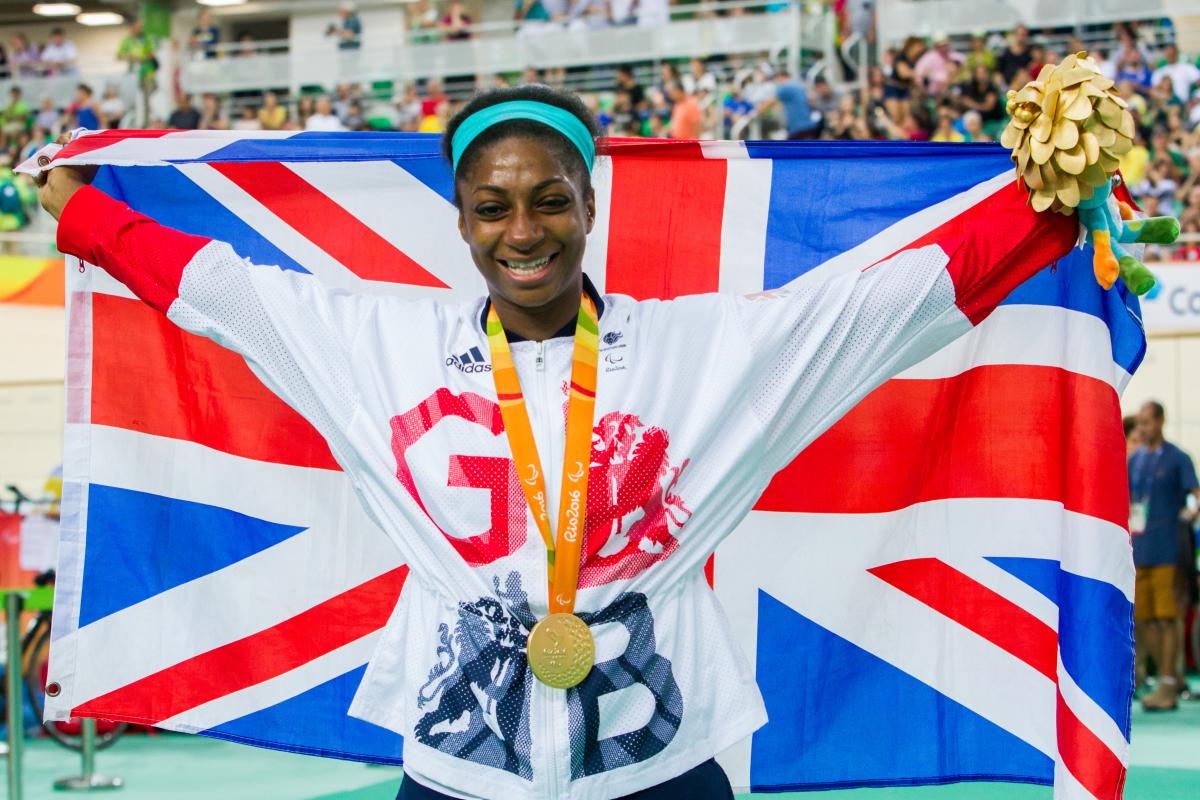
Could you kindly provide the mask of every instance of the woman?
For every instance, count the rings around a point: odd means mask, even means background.
[[[227,244],[165,228],[87,185],[88,171],[64,166],[47,172],[40,200],[59,221],[59,249],[105,268],[174,323],[240,353],[264,382],[320,430],[369,512],[396,545],[412,573],[351,708],[354,715],[403,734],[406,775],[398,797],[547,798],[731,798],[730,785],[713,757],[767,721],[760,694],[703,574],[706,557],[746,514],[773,474],[874,387],[968,330],[1034,270],[1073,248],[1078,223],[1060,214],[1034,214],[1016,185],[1002,190],[989,218],[1004,237],[960,231],[946,243],[903,252],[868,269],[856,264],[750,297],[710,294],[663,302],[599,294],[581,270],[596,211],[591,180],[596,124],[577,97],[536,85],[478,95],[450,121],[443,149],[453,168],[459,233],[487,286],[487,296],[456,305],[327,291],[308,275],[249,265]],[[447,485],[490,491],[491,528],[457,503],[440,499]]]

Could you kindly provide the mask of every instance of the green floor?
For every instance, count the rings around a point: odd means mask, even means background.
[[[98,758],[99,771],[124,778],[126,786],[112,796],[126,800],[351,800],[393,800],[401,776],[400,770],[290,755],[184,735],[137,736],[128,736]],[[1197,800],[1200,796],[1200,702],[1188,702],[1176,713],[1147,715],[1135,709],[1131,768],[1125,796],[1128,800]],[[1047,788],[1001,784],[960,784],[941,787],[843,791],[773,796],[773,797],[899,800],[1048,800],[1052,793]],[[46,741],[29,742],[25,758],[25,800],[64,796],[51,788],[53,780],[78,770],[78,757]]]

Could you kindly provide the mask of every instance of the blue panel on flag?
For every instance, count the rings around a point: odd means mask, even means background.
[[[1011,168],[1011,161],[1002,149],[994,146],[974,147],[935,145],[925,148],[906,143],[901,147],[888,143],[787,143],[747,142],[747,149],[754,158],[774,157],[765,253],[764,289],[775,289],[832,257],[858,245],[902,219],[949,198]],[[922,158],[937,153],[941,158]]]
[[[1051,784],[1054,766],[1050,758],[1002,728],[876,656],[817,625],[767,593],[759,591],[757,677],[771,721],[752,736],[750,785],[777,791],[863,786],[943,784],[968,779]]]
[[[447,162],[440,155],[436,158],[422,157],[415,157],[396,159],[393,161],[411,174],[432,190],[438,193],[449,203],[453,203],[453,175]]]
[[[440,135],[393,132],[302,132],[291,136],[278,138],[247,138],[239,140],[194,160],[205,163],[222,162],[294,162],[309,161],[336,162],[386,160],[408,157],[428,157],[440,160]]]
[[[1040,271],[1012,292],[1001,304],[1049,305],[1062,307],[1099,317],[1109,326],[1112,342],[1114,362],[1130,373],[1136,369],[1145,353],[1145,339],[1140,320],[1137,298],[1128,294],[1123,285],[1119,283],[1111,290],[1105,291],[1095,282],[1092,260],[1093,251],[1090,246],[1082,250],[1074,250],[1054,266]]]
[[[349,716],[345,713],[365,672],[365,665],[319,685],[293,698],[205,731],[204,735],[295,752],[367,762],[393,764],[401,764],[402,737],[388,730]],[[341,708],[341,714],[336,718],[328,711]]]
[[[138,211],[165,225],[187,232],[235,244],[238,254],[256,264],[269,265],[300,272],[309,271],[277,247],[243,219],[202,189],[177,169],[145,166],[141,167],[101,168],[95,181],[96,187],[125,202]]]
[[[87,545],[84,560],[83,585],[79,621],[81,627],[157,594],[227,566],[299,533],[303,528],[269,522],[218,507],[92,483],[89,489],[87,509]]]
[[[1039,591],[1059,606],[1059,649],[1064,668],[1081,690],[1100,706],[1124,732],[1128,739],[1133,686],[1133,661],[1132,604],[1118,588],[1108,583],[1062,570],[1058,561],[1045,559],[1010,557],[987,559]]]

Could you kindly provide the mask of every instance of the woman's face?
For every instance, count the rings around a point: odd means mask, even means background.
[[[569,293],[579,292],[586,237],[591,230],[595,215],[594,193],[585,190],[573,168],[560,162],[553,152],[534,138],[509,137],[488,145],[473,168],[458,177],[457,186],[462,203],[459,220],[459,230],[494,298],[524,309],[538,310]]]

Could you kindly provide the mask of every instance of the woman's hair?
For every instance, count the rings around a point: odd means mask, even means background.
[[[538,141],[551,151],[557,160],[574,171],[586,193],[591,191],[590,171],[577,147],[563,135],[549,126],[528,120],[509,120],[491,126],[474,139],[461,156],[454,177],[474,168],[484,150],[493,143],[512,137],[525,137]],[[580,120],[594,138],[601,132],[591,112],[574,93],[556,90],[542,84],[534,84],[510,88],[493,89],[477,94],[449,121],[442,142],[442,152],[447,161],[452,162],[452,142],[454,134],[465,120],[479,110],[510,101],[531,101],[544,103],[565,110]],[[455,205],[462,207],[456,183],[454,197]]]

